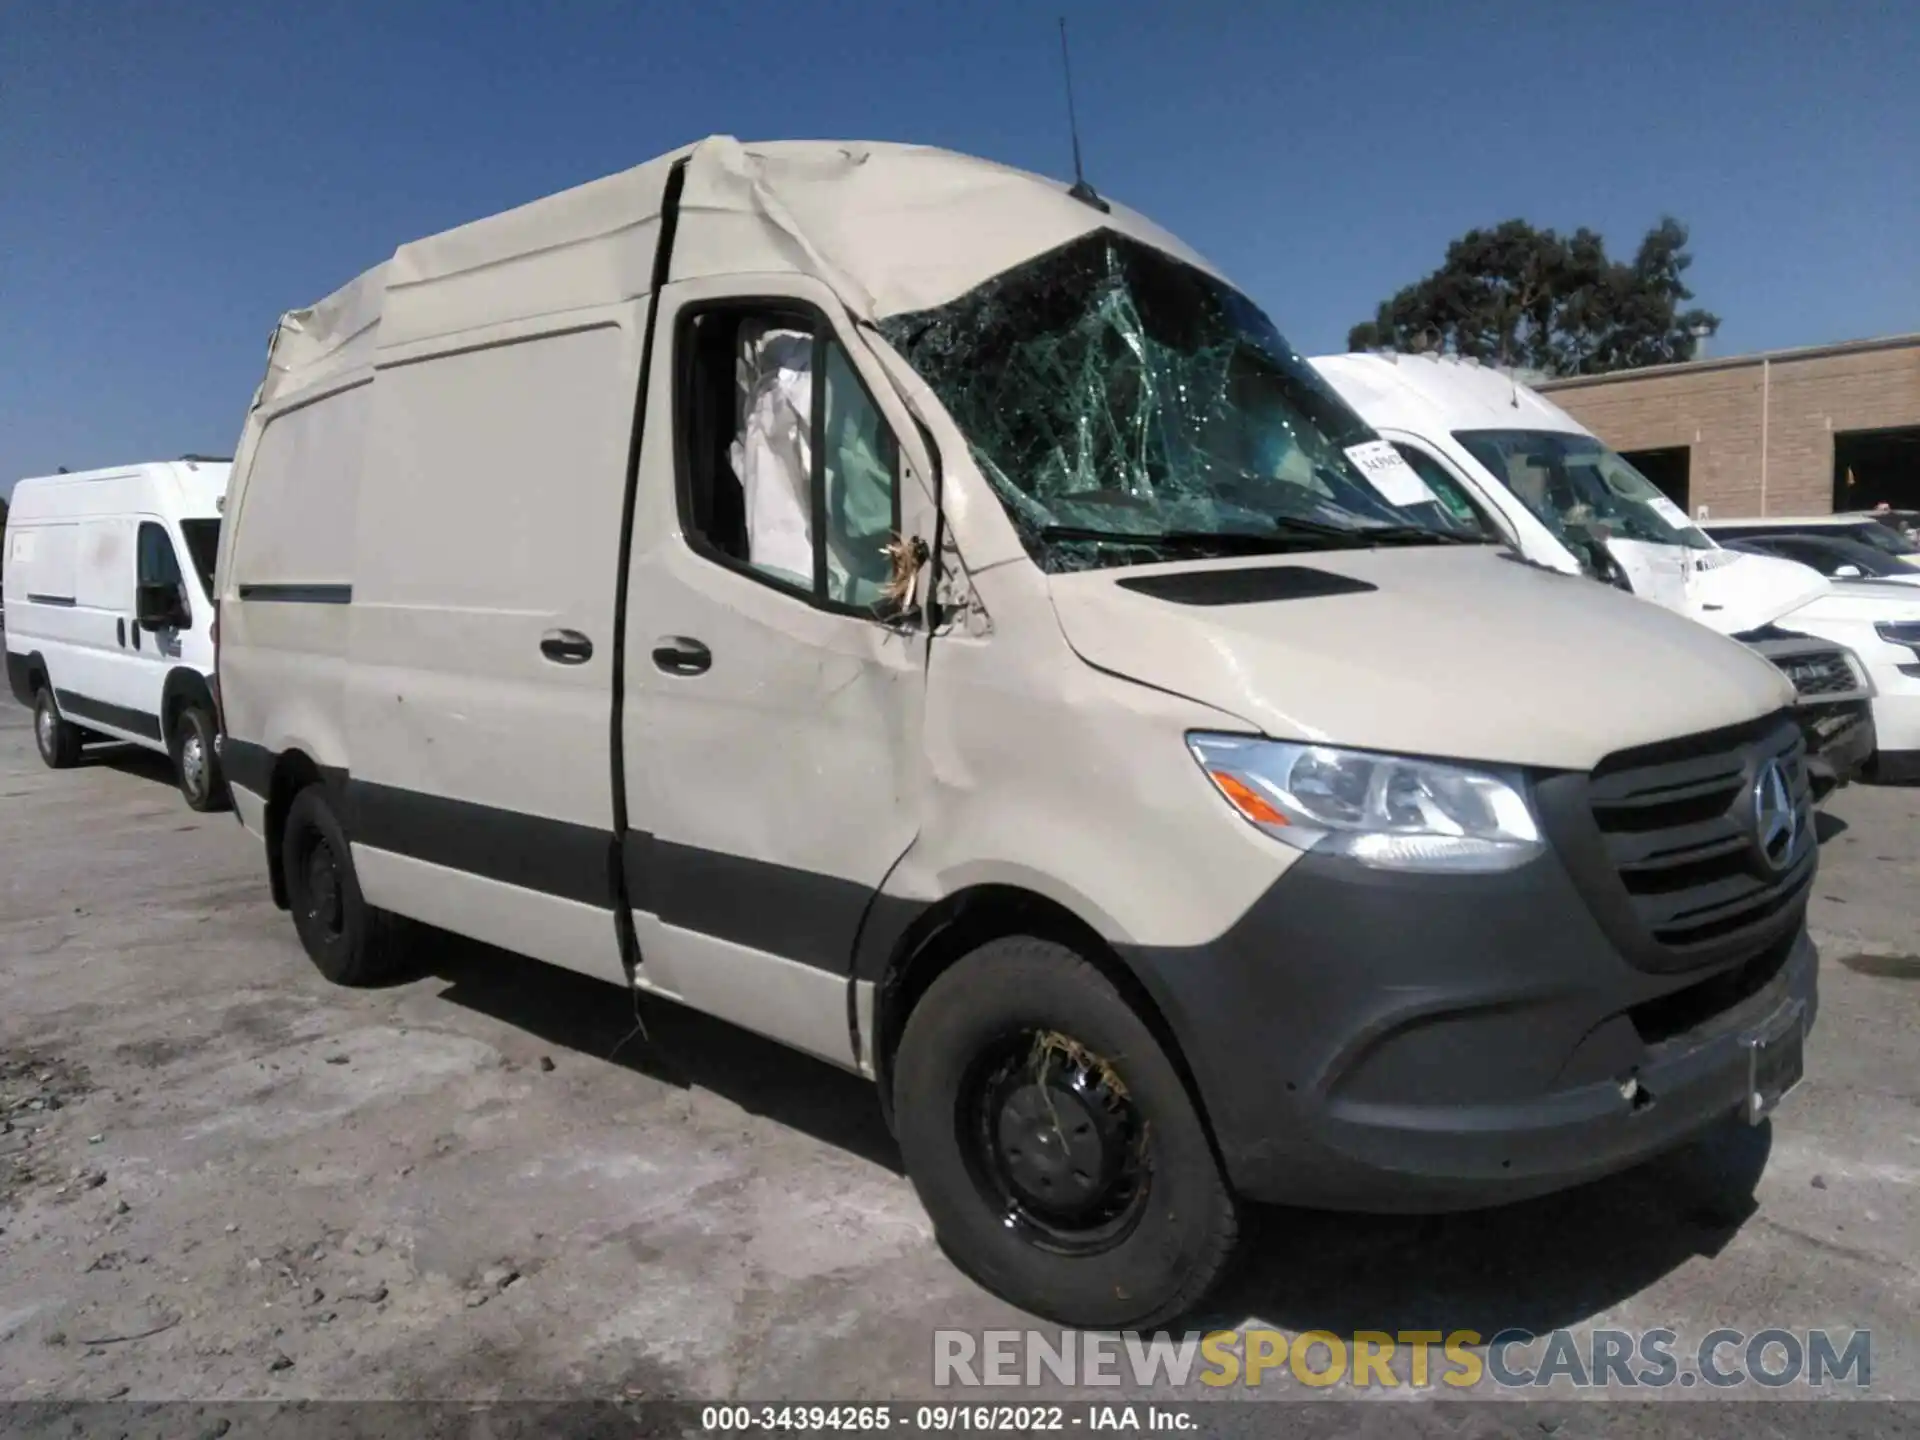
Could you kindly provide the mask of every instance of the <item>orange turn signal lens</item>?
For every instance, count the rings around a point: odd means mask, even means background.
[[[1284,826],[1289,823],[1286,816],[1250,786],[1229,772],[1210,768],[1207,773],[1226,798],[1248,819],[1259,824]]]

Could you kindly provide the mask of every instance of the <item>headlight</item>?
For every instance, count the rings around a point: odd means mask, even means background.
[[[1377,868],[1430,871],[1501,871],[1522,865],[1545,849],[1518,773],[1427,760],[1226,735],[1190,733],[1189,749],[1221,794],[1245,819],[1279,840],[1303,850],[1335,851]]]
[[[1882,641],[1892,644],[1907,647],[1920,657],[1920,620],[1899,622],[1879,622],[1875,624],[1875,632]]]

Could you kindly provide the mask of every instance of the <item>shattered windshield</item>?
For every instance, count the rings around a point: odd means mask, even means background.
[[[1160,251],[1108,231],[1097,231],[993,278],[945,307],[890,318],[881,330],[945,404],[1037,562],[1054,571],[1164,559],[1170,549],[1202,554],[1382,543],[1447,543],[1469,539],[1413,473],[1294,353],[1258,308],[1226,284]]]
[[[1499,481],[1507,486],[1547,527],[1561,537],[1591,543],[1617,538],[1704,550],[1714,548],[1712,542],[1688,521],[1685,513],[1629,463],[1592,436],[1567,431],[1456,431],[1456,439]]]

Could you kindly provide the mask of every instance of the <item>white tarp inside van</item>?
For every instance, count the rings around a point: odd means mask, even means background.
[[[813,561],[811,530],[811,417],[813,336],[803,332],[775,328],[749,341],[739,363],[742,425],[729,456],[742,489],[749,546],[746,558],[754,567],[775,572],[804,587],[809,585]]]

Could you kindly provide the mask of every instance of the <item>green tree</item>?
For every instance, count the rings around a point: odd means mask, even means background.
[[[1609,260],[1601,236],[1583,227],[1567,236],[1514,219],[1489,229],[1474,229],[1449,244],[1442,267],[1382,302],[1373,320],[1352,327],[1347,340],[1352,351],[1388,347],[1411,351],[1438,351],[1559,375],[1588,374],[1688,359],[1697,333],[1712,334],[1720,318],[1700,308],[1682,308],[1694,296],[1683,280],[1691,263],[1686,226],[1666,216],[1643,238],[1631,263]]]

